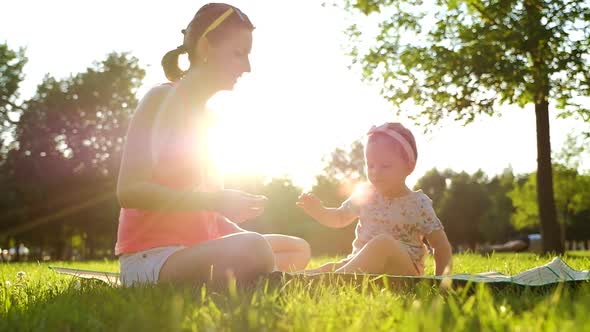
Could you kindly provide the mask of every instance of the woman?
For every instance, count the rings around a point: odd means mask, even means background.
[[[248,280],[278,268],[283,271],[304,269],[310,257],[309,245],[303,239],[281,235],[262,235],[241,229],[235,223],[255,218],[263,212],[266,198],[234,190],[224,190],[222,183],[214,173],[209,158],[207,138],[208,121],[205,106],[209,98],[221,90],[231,90],[239,77],[250,70],[249,55],[252,43],[253,25],[245,14],[235,7],[226,4],[214,3],[203,6],[183,32],[184,38],[182,45],[166,54],[161,62],[167,77],[171,82],[152,88],[141,101],[129,126],[116,192],[121,205],[116,252],[120,257],[122,284],[168,282],[201,284],[205,282],[233,277],[239,280]],[[178,68],[178,56],[184,53],[188,54],[190,66],[186,72]]]

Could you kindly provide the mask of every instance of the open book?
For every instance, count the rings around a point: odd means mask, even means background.
[[[70,268],[63,267],[49,266],[49,268],[58,273],[77,277],[85,279],[93,279],[102,281],[110,285],[117,286],[121,286],[120,278],[120,274],[113,272],[95,271],[91,270]]]
[[[586,270],[582,271],[575,270],[568,266],[560,257],[556,257],[547,264],[529,269],[516,275],[511,276],[496,272],[488,272],[476,274],[457,274],[449,276],[438,276],[433,278],[442,279],[449,278],[455,280],[460,280],[487,283],[512,283],[525,286],[542,286],[561,282],[590,280],[590,271]]]

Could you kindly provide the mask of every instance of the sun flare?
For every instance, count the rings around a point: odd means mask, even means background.
[[[213,163],[223,174],[244,175],[257,175],[270,176],[280,170],[271,152],[280,148],[280,141],[268,139],[269,132],[265,127],[267,122],[259,120],[266,118],[267,110],[259,108],[255,110],[251,109],[252,101],[243,99],[237,96],[226,93],[221,93],[210,102],[210,107],[215,119],[209,131],[209,147]]]

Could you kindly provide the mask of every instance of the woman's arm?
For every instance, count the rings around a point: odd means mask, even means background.
[[[184,137],[186,125],[186,115],[174,88],[170,86],[163,85],[150,90],[140,103],[131,121],[128,131],[122,158],[117,187],[117,195],[120,205],[125,208],[161,211],[195,211],[202,210],[217,211],[236,220],[241,218],[247,219],[260,214],[266,201],[265,197],[246,193],[235,190],[224,190],[212,193],[189,190],[178,190],[153,182],[154,159],[160,158],[160,153],[186,153],[191,153],[193,146]],[[195,164],[185,163],[174,163],[172,155],[172,162],[158,166],[166,166],[163,170],[171,175],[184,172],[187,168],[200,166]],[[153,146],[152,139],[158,146],[152,151]]]
[[[173,91],[171,86],[162,85],[151,89],[140,102],[129,126],[122,157],[117,186],[117,196],[121,206],[127,208],[134,208],[147,210],[180,211],[215,209],[219,199],[217,194],[175,190],[152,182],[152,153],[150,146],[155,121],[166,105],[162,102],[166,99],[173,100],[169,96]],[[175,109],[166,110],[166,114],[175,114]],[[171,116],[169,125],[173,124],[176,120]]]
[[[217,214],[217,222],[218,228],[222,236],[223,236],[236,233],[247,232],[247,230],[243,229],[233,222],[224,216],[219,214],[218,216]]]
[[[450,244],[447,238],[446,234],[443,229],[437,229],[428,234],[426,238],[434,251],[435,269],[435,274],[437,275],[450,274],[452,269],[452,252]]]

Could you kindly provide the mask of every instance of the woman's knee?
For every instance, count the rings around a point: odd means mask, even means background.
[[[307,241],[301,238],[297,237],[289,237],[292,247],[292,251],[298,252],[300,254],[304,256],[311,256],[311,247]]]
[[[293,261],[289,263],[294,266],[291,267],[296,270],[304,269],[310,261],[311,257],[311,247],[308,242],[301,238],[293,237]]]
[[[303,239],[299,239],[300,241],[299,246],[301,254],[305,259],[307,261],[309,261],[311,258],[311,247],[309,243]]]
[[[239,257],[241,264],[245,264],[255,270],[254,272],[262,273],[271,272],[274,268],[275,263],[272,248],[263,236],[257,233],[251,232],[240,233],[241,245],[236,248],[237,252],[235,257]]]

